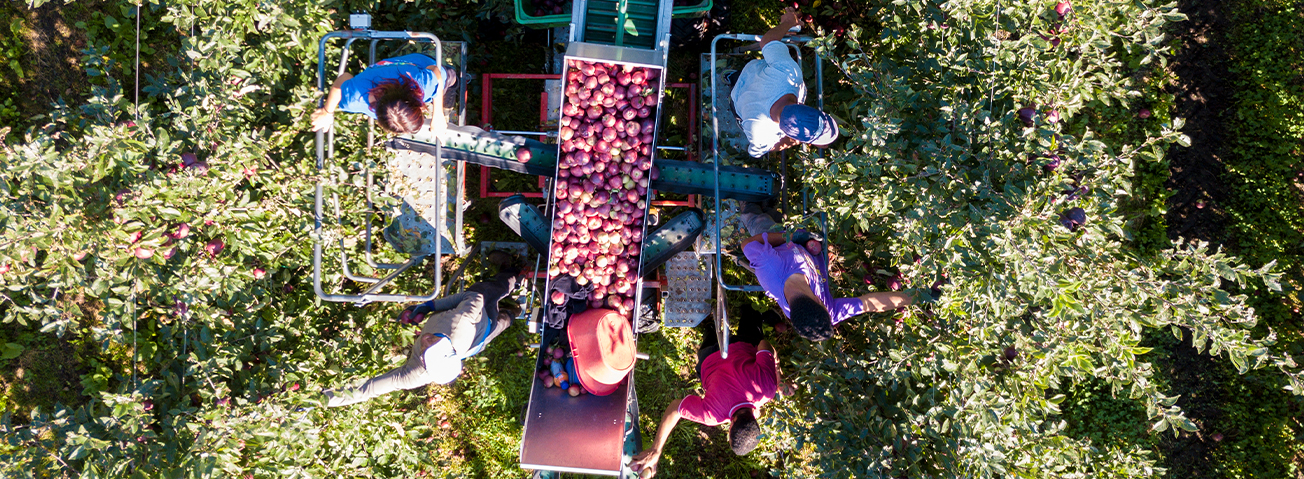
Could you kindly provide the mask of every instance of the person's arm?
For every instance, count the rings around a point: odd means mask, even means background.
[[[333,115],[342,97],[342,85],[354,76],[346,72],[338,76],[329,89],[323,106],[316,110],[311,116],[312,131],[325,131],[330,129],[333,125]]]
[[[756,346],[756,355],[763,351],[768,352],[775,361],[775,384],[778,385],[778,394],[787,395],[792,395],[797,393],[797,387],[784,381],[784,373],[778,366],[778,353],[773,345],[766,339],[760,339],[760,343]]]
[[[899,292],[876,292],[862,295],[857,298],[862,302],[865,312],[880,312],[891,311],[901,307],[909,305],[913,303],[913,299],[910,295]]]
[[[465,301],[469,299],[473,292],[469,291],[464,292],[432,300],[422,304],[420,312],[428,314],[431,313],[449,310],[457,307]]]
[[[757,234],[743,241],[742,246],[745,247],[751,243],[765,240],[769,245],[773,247],[782,245],[788,242],[788,234],[785,232],[769,232],[767,233]]]
[[[631,471],[640,472],[640,478],[649,478],[656,474],[656,466],[665,444],[671,432],[680,419],[679,409],[683,399],[678,399],[670,403],[665,411],[657,432],[657,436],[651,448],[644,451],[633,457],[630,465]],[[645,473],[642,471],[650,471]]]
[[[758,45],[762,48],[770,42],[780,40],[787,35],[790,29],[800,25],[800,20],[796,11],[791,7],[787,7],[778,25],[764,33]]]
[[[770,151],[775,152],[781,151],[801,143],[796,140],[788,136],[784,136]]]
[[[796,389],[794,385],[783,381],[776,350],[773,347],[766,339],[762,339],[757,346],[758,354],[761,352],[769,352],[773,359],[775,375],[775,382],[778,392],[785,396],[792,396]]]
[[[426,68],[436,73],[440,86],[431,100],[430,105],[431,122],[430,126],[433,134],[438,137],[446,130],[448,124],[447,119],[443,110],[445,90],[442,85],[447,85],[447,79],[443,77],[448,72],[438,65],[431,65]]]

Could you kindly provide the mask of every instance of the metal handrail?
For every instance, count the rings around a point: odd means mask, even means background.
[[[322,299],[335,302],[352,302],[362,305],[375,301],[408,302],[422,302],[435,299],[441,288],[442,271],[435,267],[435,287],[428,295],[383,294],[377,292],[400,273],[423,261],[427,255],[415,255],[384,278],[376,278],[354,275],[348,268],[347,253],[341,240],[341,261],[344,266],[345,274],[349,279],[373,284],[361,294],[355,295],[325,293],[321,283],[321,262],[324,239],[322,235],[323,199],[325,160],[334,157],[334,133],[332,128],[325,131],[318,131],[315,135],[315,148],[318,177],[314,190],[314,219],[313,284],[315,294]],[[326,44],[337,37],[346,40],[337,72],[337,76],[346,70],[350,47],[356,39],[370,40],[368,65],[375,63],[375,44],[382,39],[431,41],[435,46],[435,62],[442,66],[442,44],[435,34],[423,32],[357,30],[344,30],[326,33],[319,41],[317,86],[319,91],[326,94]],[[368,219],[367,228],[367,261],[374,267],[380,266],[370,259],[370,223]],[[435,196],[441,198],[442,168],[436,174]],[[436,239],[434,256],[438,258],[442,256],[442,236]],[[375,144],[369,122],[368,139],[368,150]],[[332,201],[338,209],[338,194],[333,192]],[[370,169],[367,167],[368,186],[372,185]],[[370,187],[367,193],[368,206],[371,206]],[[324,94],[318,105],[324,105],[325,98]],[[436,158],[442,157],[437,147]]]
[[[712,154],[715,179],[714,186],[714,199],[715,209],[714,234],[717,281],[722,289],[720,293],[727,291],[761,292],[765,290],[759,285],[732,285],[727,283],[723,271],[723,253],[721,233],[721,200],[719,178],[721,159],[719,144],[719,131],[717,101],[718,93],[717,89],[718,71],[716,67],[719,40],[733,40],[759,42],[763,36],[751,34],[721,34],[712,39],[710,51],[710,62],[711,68],[710,79],[712,140]],[[820,65],[822,59],[817,50],[815,58],[817,78],[816,82],[818,105],[823,108],[822,69]],[[801,57],[798,45],[814,40],[808,36],[789,36],[779,40],[797,51],[799,63]],[[822,258],[827,263],[826,249],[821,251]],[[821,222],[821,230],[827,230],[826,222]],[[718,300],[723,301],[723,296]]]

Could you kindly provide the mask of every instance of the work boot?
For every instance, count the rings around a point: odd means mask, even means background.
[[[496,250],[486,254],[485,259],[491,264],[497,267],[500,271],[510,269],[519,269],[519,262],[515,255],[503,250]]]
[[[512,320],[521,314],[522,310],[519,306],[508,306],[506,307],[500,307],[499,310],[497,320],[500,321],[506,321],[510,324]]]

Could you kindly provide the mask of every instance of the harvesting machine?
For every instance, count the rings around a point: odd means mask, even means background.
[[[675,7],[670,0],[573,0],[569,16],[527,17],[526,25],[548,27],[562,56],[550,62],[552,74],[480,74],[483,88],[481,127],[466,126],[466,81],[458,81],[455,100],[446,109],[451,126],[437,137],[426,130],[385,140],[385,164],[371,164],[354,155],[352,165],[334,162],[333,131],[317,134],[317,165],[323,176],[316,189],[313,286],[321,299],[362,304],[374,301],[416,302],[438,297],[452,287],[434,266],[432,292],[407,294],[382,292],[398,275],[434,258],[471,255],[480,249],[467,246],[462,236],[466,164],[480,166],[480,198],[500,196],[499,215],[536,253],[531,280],[520,294],[531,333],[540,333],[536,370],[545,369],[546,347],[566,338],[566,324],[546,321],[554,281],[566,273],[563,262],[580,262],[566,250],[581,240],[597,242],[596,235],[576,235],[563,210],[578,201],[573,189],[601,173],[572,174],[580,170],[568,140],[578,135],[568,122],[566,103],[578,91],[569,85],[595,64],[612,72],[645,72],[649,110],[634,121],[644,126],[635,139],[613,142],[635,152],[625,162],[619,154],[610,163],[613,169],[646,160],[655,172],[611,187],[612,197],[630,195],[633,214],[618,221],[631,227],[622,242],[633,244],[619,256],[632,262],[626,270],[613,275],[633,304],[611,303],[643,335],[663,325],[690,328],[713,315],[721,345],[729,342],[729,322],[724,308],[726,291],[760,291],[759,285],[730,285],[720,273],[727,244],[743,235],[737,220],[741,202],[765,202],[782,193],[787,155],[780,155],[781,174],[747,166],[746,144],[732,112],[724,70],[738,70],[756,54],[745,48],[717,52],[720,41],[757,42],[759,35],[718,35],[701,59],[699,84],[667,82],[671,16],[696,14],[711,9],[711,0],[693,7]],[[611,394],[573,396],[533,375],[520,452],[520,467],[536,471],[536,477],[557,477],[561,472],[636,477],[625,464],[642,447],[633,373]],[[505,131],[491,128],[493,80],[540,79],[547,85],[540,101],[540,131]],[[333,39],[345,39],[339,71],[343,72],[353,42],[368,40],[371,65],[380,40],[403,40],[432,44],[436,61],[453,67],[467,80],[464,42],[443,42],[429,33],[374,31],[355,23],[355,30],[329,33],[321,41],[319,87],[326,87],[326,44]],[[683,145],[661,145],[666,88],[683,88],[690,92],[688,141]],[[367,286],[357,293],[327,292],[322,283],[323,245],[337,244],[342,278]],[[491,170],[506,170],[540,177],[541,192],[508,194],[487,191]],[[384,236],[403,261],[377,261],[372,230],[391,219]],[[359,250],[370,269],[391,271],[383,277],[355,275],[348,250]],[[347,190],[363,198],[352,203],[364,206],[361,220],[347,220],[340,196]],[[654,206],[680,212],[655,228]],[[822,68],[814,55],[816,96],[822,108]],[[790,36],[784,40],[801,61],[801,46],[808,37]],[[807,213],[807,195],[802,191],[802,214],[823,229],[823,215]],[[335,220],[325,217],[323,206],[329,196]],[[376,144],[370,127],[367,133],[368,151]],[[682,152],[677,160],[662,158],[664,152]],[[613,209],[632,208],[612,199]],[[665,193],[681,199],[657,199]],[[517,0],[518,20],[524,7]]]

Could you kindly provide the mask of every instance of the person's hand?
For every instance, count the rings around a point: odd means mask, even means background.
[[[416,312],[417,305],[405,309],[400,314],[397,319],[400,324],[405,325],[419,325],[425,320],[425,312],[420,313]]]
[[[639,478],[644,479],[653,477],[656,473],[656,468],[660,455],[660,451],[649,449],[634,456],[630,464],[630,470],[640,473]]]
[[[448,124],[447,120],[442,113],[442,111],[436,113],[432,116],[432,120],[430,124],[430,132],[433,137],[441,139],[443,138],[448,128]]]
[[[785,10],[780,22],[781,25],[789,28],[802,25],[801,24],[800,14],[793,7],[789,6]]]
[[[328,111],[324,108],[320,108],[311,114],[312,131],[316,132],[321,131],[329,131],[333,126],[333,113]]]
[[[797,389],[794,383],[788,382],[783,382],[778,386],[778,391],[781,395],[787,397],[795,396]]]

